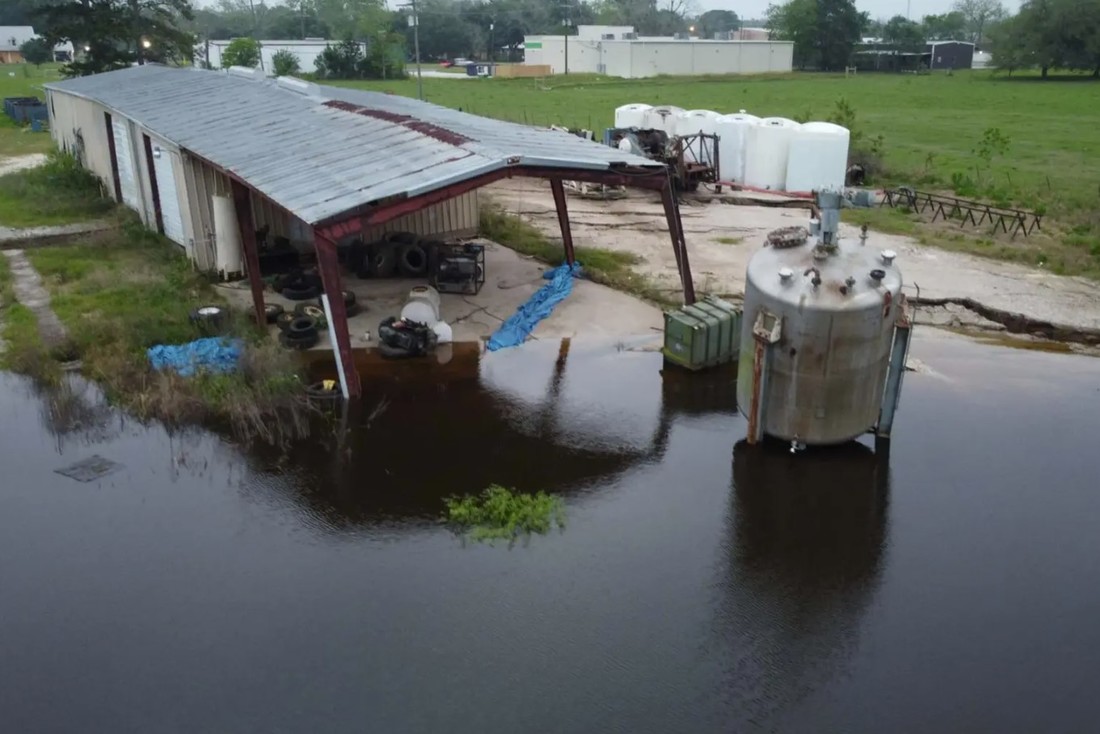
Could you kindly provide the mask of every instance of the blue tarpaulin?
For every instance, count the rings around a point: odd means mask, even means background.
[[[243,345],[240,340],[217,337],[210,337],[179,345],[159,345],[147,349],[147,356],[154,369],[161,370],[170,369],[185,377],[192,377],[196,372],[225,373],[236,370]]]
[[[493,334],[488,343],[488,350],[493,351],[519,345],[524,342],[539,322],[551,314],[555,306],[570,294],[573,286],[573,278],[581,275],[580,263],[572,265],[564,264],[545,272],[542,276],[550,282],[541,288],[525,303]]]

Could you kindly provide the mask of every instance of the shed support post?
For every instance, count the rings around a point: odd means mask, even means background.
[[[690,268],[679,209],[672,188],[671,182],[666,180],[665,184],[661,189],[661,196],[665,211],[670,235],[682,284],[685,305],[693,305],[696,301],[693,279]]]
[[[550,182],[562,236],[566,261],[571,267],[575,262],[575,254],[568,215],[567,202],[562,180],[554,177]]]
[[[252,214],[251,198],[247,187],[242,183],[231,179],[231,188],[240,234],[242,246],[245,254],[246,265],[254,306],[256,323],[260,329],[266,328],[264,293],[264,284],[261,276],[255,230]]]
[[[315,228],[314,233],[314,243],[324,290],[322,298],[329,326],[329,334],[333,349],[342,390],[345,397],[359,397],[361,393],[360,379],[353,360],[345,304],[342,292],[340,275],[335,242],[323,236]]]
[[[899,313],[896,321],[889,364],[876,432],[877,439],[889,440],[900,399],[902,384],[911,338],[911,322],[907,300],[901,295],[898,305]]]

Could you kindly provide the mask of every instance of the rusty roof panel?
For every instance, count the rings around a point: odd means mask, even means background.
[[[302,83],[294,80],[282,83],[224,72],[148,65],[47,84],[49,90],[91,99],[235,175],[307,223],[316,223],[386,198],[418,195],[513,164],[569,169],[606,170],[619,165],[661,169],[655,162],[564,133],[486,118],[396,95]]]

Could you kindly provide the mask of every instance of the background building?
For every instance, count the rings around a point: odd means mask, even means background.
[[[526,36],[524,44],[524,64],[549,66],[552,73],[594,73],[625,78],[650,77],[660,75],[750,74],[792,71],[794,43],[786,41],[754,40],[705,40],[689,37],[638,37],[631,26],[578,26],[578,35],[568,37],[555,35]]]
[[[328,45],[337,42],[319,38],[309,38],[302,40],[260,40],[260,68],[269,71],[273,69],[273,55],[284,49],[298,57],[300,72],[311,73],[316,70],[315,61]],[[205,60],[213,69],[220,69],[222,54],[232,40],[208,40],[197,46],[195,62],[200,67]],[[367,49],[365,43],[359,43],[365,54]]]

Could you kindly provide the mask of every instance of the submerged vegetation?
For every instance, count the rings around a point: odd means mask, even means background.
[[[555,526],[564,529],[564,505],[561,499],[541,491],[533,494],[520,493],[498,485],[492,485],[477,496],[445,498],[446,510],[445,520],[459,531],[474,540],[482,541],[500,539],[512,540],[522,535],[545,534]]]
[[[201,373],[188,379],[169,371],[153,371],[145,350],[159,344],[179,344],[209,335],[191,321],[191,311],[202,305],[222,305],[222,299],[204,276],[194,271],[178,249],[159,236],[144,229],[135,218],[126,218],[121,229],[102,242],[28,250],[26,254],[50,293],[52,308],[70,333],[67,344],[47,350],[38,335],[33,313],[16,303],[5,309],[4,335],[9,347],[3,358],[4,366],[48,383],[57,381],[60,363],[79,358],[83,374],[97,381],[111,400],[141,419],[158,419],[173,425],[205,420],[225,421],[239,437],[278,443],[306,434],[308,411],[296,356],[270,340],[244,316],[230,318],[221,332],[245,343],[236,371],[228,374]]]

